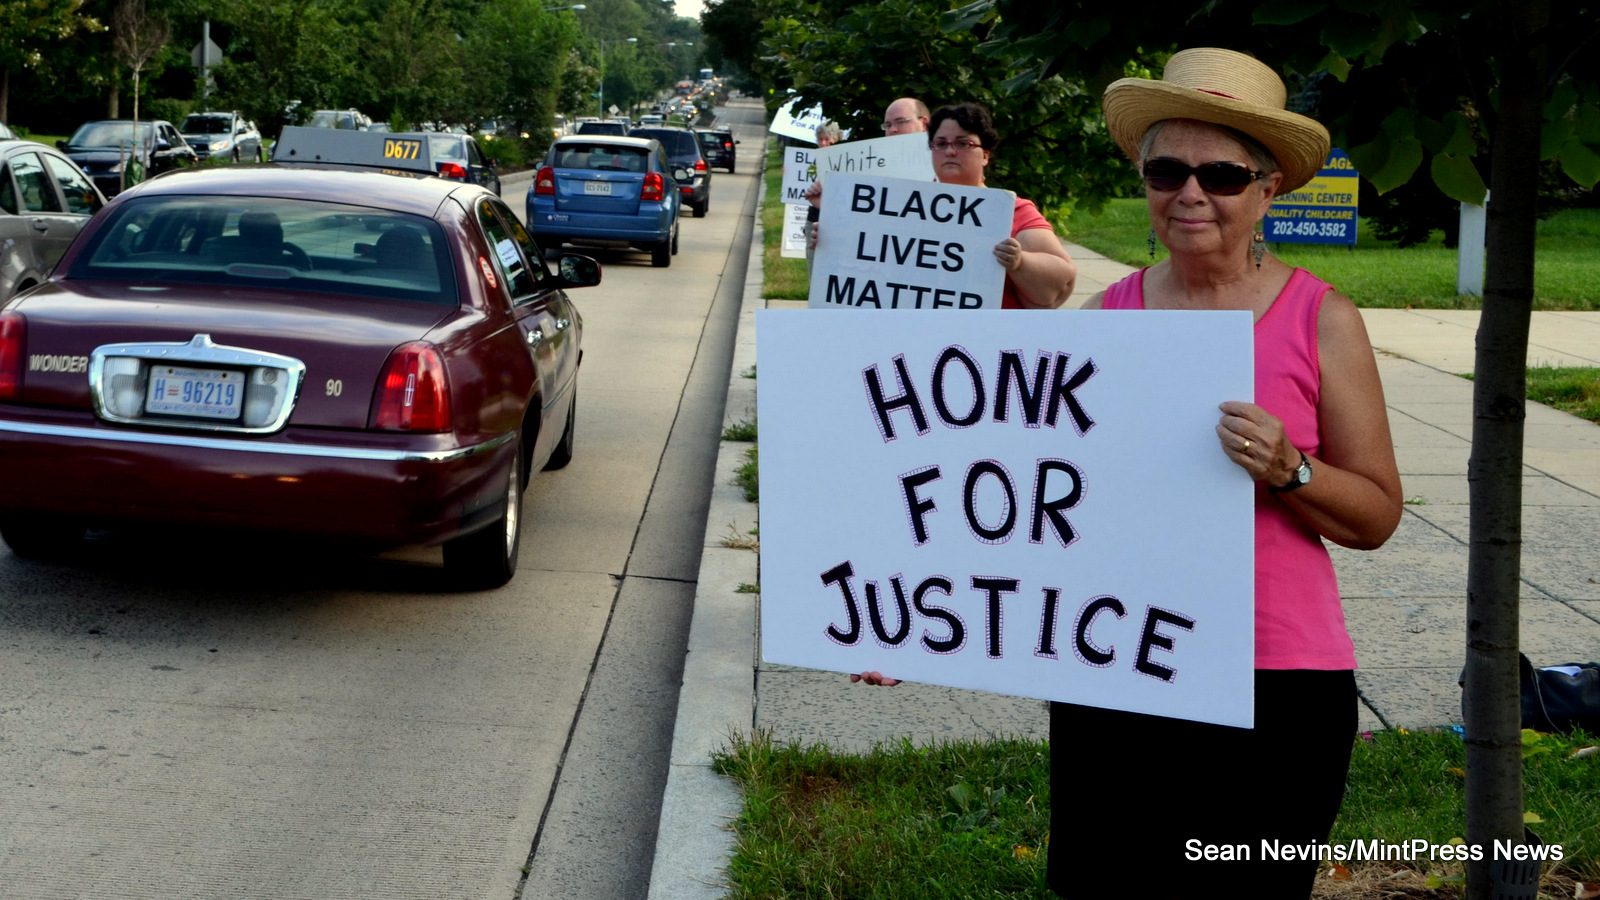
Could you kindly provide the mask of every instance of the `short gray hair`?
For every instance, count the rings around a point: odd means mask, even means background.
[[[1248,134],[1232,127],[1201,121],[1200,124],[1218,131],[1239,143],[1246,151],[1256,169],[1265,174],[1281,171],[1281,166],[1268,148]],[[1150,125],[1140,142],[1138,165],[1141,169],[1144,162],[1149,159],[1152,147],[1159,135],[1173,119],[1162,119]]]
[[[819,126],[815,130],[815,135],[819,143],[825,138],[835,143],[842,142],[843,138],[842,128],[835,122],[831,120]]]

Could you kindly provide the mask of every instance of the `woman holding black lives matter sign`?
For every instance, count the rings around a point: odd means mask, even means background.
[[[1072,294],[1077,272],[1075,263],[1057,238],[1052,227],[1031,201],[1015,197],[1011,236],[994,247],[993,254],[1007,273],[1002,298],[1003,309],[1054,309],[1060,307]],[[940,107],[929,120],[928,135],[935,177],[941,183],[985,188],[985,170],[1000,139],[988,109],[973,103],[961,103]],[[808,246],[814,248],[821,228],[815,226]]]
[[[1321,538],[1359,550],[1383,544],[1400,521],[1402,498],[1377,368],[1361,317],[1351,301],[1304,270],[1293,269],[1266,253],[1258,224],[1275,196],[1302,186],[1319,171],[1329,152],[1329,136],[1320,123],[1285,110],[1286,88],[1270,67],[1227,49],[1197,48],[1173,55],[1161,81],[1122,78],[1105,90],[1104,109],[1111,135],[1139,168],[1145,182],[1153,236],[1170,251],[1170,259],[1135,273],[1085,303],[1088,309],[1250,310],[1254,317],[1255,402],[1224,401],[1216,431],[1221,450],[1256,482],[1254,729],[1244,729],[1068,704],[1051,704],[1052,815],[1049,883],[1060,896],[1074,899],[1125,896],[1134,882],[1151,897],[1212,895],[1220,890],[1261,898],[1306,897],[1318,866],[1315,845],[1325,842],[1340,805],[1357,721],[1354,648],[1345,627],[1333,568]],[[891,685],[895,681],[870,671],[851,679]]]

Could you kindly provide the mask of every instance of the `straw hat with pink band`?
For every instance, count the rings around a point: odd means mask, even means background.
[[[1190,119],[1234,128],[1256,139],[1272,153],[1284,172],[1279,195],[1305,185],[1323,166],[1329,153],[1330,138],[1326,129],[1313,119],[1286,110],[1287,91],[1281,78],[1269,67],[1244,53],[1218,48],[1191,48],[1172,55],[1160,79],[1124,78],[1114,82],[1103,92],[1103,110],[1111,135],[1125,153],[1137,163],[1141,139],[1152,124],[1165,119]]]

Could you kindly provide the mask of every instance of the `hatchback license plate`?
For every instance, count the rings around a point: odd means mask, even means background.
[[[586,195],[610,196],[612,193],[612,186],[610,182],[594,181],[586,181],[584,190]]]
[[[238,420],[242,411],[244,388],[244,374],[238,371],[188,368],[165,365],[151,366],[149,374],[145,411],[150,414],[210,418],[222,420]]]

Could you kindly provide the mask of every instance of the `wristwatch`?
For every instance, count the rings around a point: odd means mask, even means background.
[[[1270,488],[1273,492],[1284,493],[1293,491],[1309,483],[1312,478],[1312,468],[1309,461],[1304,452],[1300,450],[1301,464],[1296,468],[1287,484]]]

